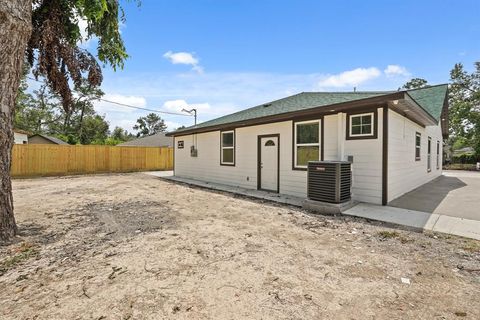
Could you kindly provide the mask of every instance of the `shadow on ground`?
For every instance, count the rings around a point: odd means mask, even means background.
[[[413,190],[394,200],[389,203],[390,206],[413,210],[431,213],[433,213],[435,210],[451,191],[467,186],[468,185],[457,177],[441,176]]]

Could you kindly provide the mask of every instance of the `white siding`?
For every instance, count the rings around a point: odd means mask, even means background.
[[[27,134],[22,133],[18,132],[14,132],[14,143],[17,144],[24,144],[28,143],[28,138]]]
[[[388,202],[439,176],[442,172],[441,168],[442,164],[442,152],[443,140],[440,126],[428,126],[424,128],[393,111],[389,109],[389,119],[388,178]],[[415,161],[415,136],[416,132],[421,133],[421,161]],[[431,171],[427,172],[427,149],[428,137],[432,137],[432,150]],[[436,168],[436,151],[437,141],[440,141],[440,150],[439,159],[440,169]]]
[[[175,175],[183,177],[255,189],[257,188],[257,135],[274,134],[280,134],[280,193],[302,197],[306,197],[307,182],[306,171],[292,170],[292,120],[282,122],[235,129],[236,157],[235,166],[220,166],[220,131],[177,137],[175,139]],[[378,130],[379,139],[349,140],[345,142],[346,123],[345,114],[324,116],[324,160],[346,160],[349,155],[354,156],[353,173],[353,196],[355,200],[376,203],[381,203],[381,171],[382,147],[381,139],[382,125],[379,123]],[[195,138],[197,142],[198,157],[190,157],[190,149]],[[184,141],[184,149],[177,149],[177,143],[180,139]],[[378,121],[382,119],[382,110],[379,108]]]
[[[344,158],[341,160],[347,160],[349,156],[353,156],[353,164],[352,166],[353,174],[352,195],[355,200],[378,204],[382,204],[382,153],[383,111],[380,107],[377,111],[378,130],[376,139],[345,140],[344,153]],[[343,119],[342,122],[343,127],[341,132],[344,138],[346,134],[346,114],[342,114]]]

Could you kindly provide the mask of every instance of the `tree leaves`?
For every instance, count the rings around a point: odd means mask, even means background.
[[[475,71],[469,74],[464,68],[463,64],[459,63],[455,64],[454,68],[450,71],[451,84],[449,88],[449,102],[450,106],[449,113],[450,131],[452,144],[459,146],[460,142],[464,143],[464,146],[469,146],[474,147],[477,157],[480,157],[480,62],[475,62]]]
[[[32,66],[35,77],[45,77],[52,90],[61,97],[64,110],[68,113],[73,103],[71,83],[76,89],[85,79],[92,86],[99,86],[103,79],[101,69],[95,57],[89,52],[79,47],[78,43],[82,40],[79,24],[81,19],[85,20],[87,25],[87,37],[95,36],[98,40],[97,56],[100,61],[109,65],[115,70],[119,67],[123,67],[124,60],[128,57],[119,29],[119,15],[123,16],[118,0],[33,0],[32,23],[33,29],[26,52],[30,66]]]
[[[149,136],[150,135],[161,132],[165,132],[167,127],[164,121],[161,117],[154,113],[151,113],[146,116],[137,119],[137,124],[134,125],[133,129],[140,132],[137,133],[137,137]]]

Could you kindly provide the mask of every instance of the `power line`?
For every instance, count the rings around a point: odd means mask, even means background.
[[[163,113],[172,115],[189,116],[193,116],[190,114],[185,114],[173,112],[165,111],[158,110],[140,107],[138,107],[122,103],[112,101],[101,98],[96,99],[99,100],[106,102],[126,107],[137,109],[154,112],[161,113]]]
[[[192,116],[192,114],[187,114],[172,112],[160,110],[146,108],[140,107],[135,106],[109,100],[101,98],[95,99],[96,100],[100,100],[109,103],[119,105],[125,107],[142,110],[158,113],[162,113],[166,114],[184,116]],[[40,83],[44,83],[43,82],[31,77],[27,77],[29,79]]]

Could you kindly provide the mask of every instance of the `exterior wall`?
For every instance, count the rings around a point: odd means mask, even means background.
[[[22,133],[18,132],[14,132],[14,143],[17,144],[27,144],[28,142],[28,138],[27,134]]]
[[[341,123],[342,127],[340,131],[344,145],[344,155],[340,155],[339,159],[344,160],[348,160],[348,156],[353,156],[352,172],[353,176],[352,189],[352,196],[354,200],[378,204],[382,204],[382,157],[383,125],[382,121],[383,117],[383,108],[377,108],[377,123],[378,121],[377,135],[377,139],[346,140],[346,114],[342,114],[342,119]]]
[[[286,121],[277,123],[235,129],[235,166],[220,166],[220,131],[209,132],[179,137],[175,137],[175,175],[184,177],[253,189],[257,189],[257,135],[280,134],[280,168],[280,193],[306,197],[306,171],[292,170],[292,121]],[[198,151],[198,157],[190,157],[190,149],[195,139]],[[184,149],[178,149],[177,141],[184,140]]]
[[[285,121],[276,123],[240,128],[235,129],[235,166],[220,166],[220,131],[211,132],[175,137],[175,175],[177,176],[253,189],[257,189],[257,135],[280,134],[280,193],[301,197],[307,197],[307,174],[305,170],[292,170],[293,154],[293,121]],[[324,160],[347,160],[348,156],[354,156],[353,171],[353,196],[356,200],[380,204],[382,191],[382,142],[381,134],[382,126],[380,122],[382,118],[382,110],[378,108],[378,118],[379,122],[377,139],[345,140],[346,126],[346,114],[338,114],[325,116],[322,125],[324,125]],[[196,139],[197,157],[190,157],[190,148]],[[184,149],[178,149],[177,141],[184,141]]]
[[[442,169],[443,139],[440,125],[436,126],[428,126],[424,128],[395,112],[389,109],[388,177],[388,202],[439,176],[442,174]],[[421,160],[416,161],[415,156],[415,138],[416,132],[421,133]],[[431,162],[431,171],[427,172],[428,137],[432,137]],[[440,141],[439,164],[439,169],[437,169],[436,164],[437,157],[436,152],[437,141]]]
[[[51,141],[40,136],[36,135],[34,136],[33,136],[28,139],[28,143],[31,144],[56,144]]]

